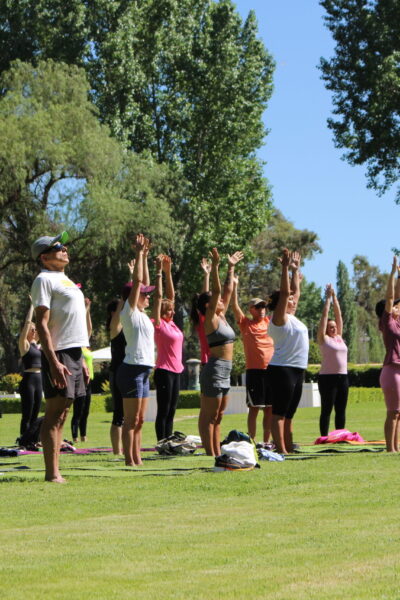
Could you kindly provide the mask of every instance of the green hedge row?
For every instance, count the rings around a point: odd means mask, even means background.
[[[379,379],[381,371],[381,365],[357,365],[349,364],[348,367],[349,384],[351,387],[374,388],[379,388],[380,386]],[[309,365],[306,371],[305,378],[305,382],[316,382],[317,380],[320,367],[319,365]]]

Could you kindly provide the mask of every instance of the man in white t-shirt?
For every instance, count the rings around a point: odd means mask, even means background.
[[[33,282],[31,290],[32,302],[35,308],[36,322],[42,349],[42,377],[46,406],[44,418],[41,429],[41,437],[45,466],[45,480],[58,483],[66,482],[59,472],[59,453],[62,440],[63,427],[70,407],[74,399],[85,394],[85,385],[88,381],[88,370],[82,359],[82,346],[89,346],[84,297],[80,289],[65,275],[64,270],[69,262],[67,247],[63,245],[69,236],[65,232],[55,237],[44,236],[38,239],[32,244],[32,255],[41,267],[41,271]]]

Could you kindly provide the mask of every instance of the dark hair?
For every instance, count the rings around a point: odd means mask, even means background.
[[[199,313],[204,315],[206,311],[206,305],[210,300],[211,296],[211,292],[204,292],[200,294],[195,294],[192,300],[192,304],[190,314],[190,318],[194,326],[197,326],[199,323]]]
[[[274,311],[278,303],[280,295],[280,290],[278,289],[271,293],[268,302],[267,307],[270,311]]]
[[[127,282],[123,287],[121,291],[121,296],[123,300],[127,300],[129,296],[132,289],[133,283],[134,282]]]
[[[386,299],[381,299],[383,300],[378,301],[375,307],[375,312],[379,320],[382,316],[384,312],[386,303]],[[397,305],[400,302],[400,298],[394,299],[393,306]]]
[[[107,330],[109,329],[112,317],[112,313],[116,311],[119,301],[116,297],[115,299],[114,299],[108,303],[106,308],[107,312],[106,326]]]

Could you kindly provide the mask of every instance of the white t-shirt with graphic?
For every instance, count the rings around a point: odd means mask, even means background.
[[[149,317],[142,311],[136,308],[133,311],[127,299],[120,314],[120,319],[126,340],[125,357],[123,362],[132,365],[140,365],[154,367],[155,361],[154,327]]]
[[[53,344],[54,350],[61,350],[76,347],[89,346],[84,297],[80,289],[68,278],[64,272],[42,270],[33,282],[31,290],[32,303],[34,307],[43,306],[50,310],[50,316],[48,326]]]

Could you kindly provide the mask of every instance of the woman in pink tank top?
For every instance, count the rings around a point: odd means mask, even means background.
[[[378,302],[375,308],[376,313],[379,318],[379,327],[382,333],[386,351],[383,366],[380,377],[380,384],[384,395],[387,412],[384,427],[387,452],[399,452],[400,410],[400,286],[399,271],[396,257],[393,257],[392,267],[387,286],[386,298]],[[396,271],[398,275],[396,286],[394,280]]]
[[[342,338],[343,322],[339,303],[331,284],[327,284],[326,289],[326,298],[319,326],[317,337],[322,356],[321,368],[318,378],[318,385],[321,398],[320,431],[321,436],[328,436],[330,417],[333,407],[335,410],[335,429],[345,429],[346,409],[348,397],[347,352],[347,346]],[[333,305],[334,319],[329,319],[329,312],[331,301]]]

